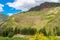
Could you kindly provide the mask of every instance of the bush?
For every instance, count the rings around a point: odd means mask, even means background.
[[[13,30],[13,28],[12,27],[8,27],[7,29],[6,27],[2,33],[3,38],[4,37],[8,37],[8,35],[13,35],[9,33],[12,33],[10,32],[14,33]]]
[[[48,37],[44,36],[44,34],[40,33],[41,34],[37,33],[35,35],[29,38],[29,40],[48,40]]]
[[[45,27],[39,30],[39,33],[42,32],[45,36],[57,35],[57,36],[60,36],[60,28],[59,27],[55,27],[52,29],[48,31],[48,30],[46,31],[46,28]],[[48,33],[47,32],[48,32]]]
[[[36,29],[32,28],[23,28],[25,29],[21,29],[21,34],[28,35],[32,35],[36,33],[38,31]]]
[[[43,33],[46,37],[48,34],[46,32],[45,28],[43,28],[39,30],[39,33]]]
[[[13,37],[14,36],[14,32],[9,32],[8,37]]]
[[[55,28],[56,32],[56,35],[59,36],[60,36],[60,28],[58,27]]]
[[[16,27],[14,31],[15,34],[19,34],[20,32],[20,28],[18,28]]]

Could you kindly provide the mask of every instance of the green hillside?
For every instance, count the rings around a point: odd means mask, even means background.
[[[45,27],[47,29],[45,30],[52,31],[53,33],[53,28],[58,27],[60,28],[60,7],[56,7],[52,8],[48,8],[40,11],[33,11],[21,13],[14,15],[10,17],[9,18],[4,24],[3,23],[1,27],[3,28],[4,26],[4,28],[9,27],[13,27],[13,28],[17,27],[21,29],[22,28],[29,28],[29,27],[38,29],[38,30]]]
[[[47,33],[49,36],[49,34],[53,34],[60,35],[60,6],[55,7],[47,8],[46,8],[42,10],[34,11],[33,10],[31,11],[24,12],[10,16],[7,21],[2,24],[0,28],[0,30],[4,30],[3,31],[7,28],[8,28],[12,27],[13,29],[17,28],[21,29],[26,28],[34,28],[43,32],[43,33]]]

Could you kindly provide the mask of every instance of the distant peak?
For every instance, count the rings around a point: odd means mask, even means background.
[[[43,3],[38,6],[32,8],[28,11],[36,11],[47,8],[56,7],[60,6],[60,3],[50,2],[45,2]]]

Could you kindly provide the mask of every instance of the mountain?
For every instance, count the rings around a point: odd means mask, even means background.
[[[39,5],[41,6],[37,6],[30,9],[29,11],[36,11],[48,8],[60,6],[60,3],[48,2],[46,2],[41,4]]]
[[[47,2],[44,3],[39,6],[33,7],[35,8],[30,9],[30,11],[20,13],[10,16],[7,21],[2,24],[0,28],[4,28],[13,27],[15,29],[17,27],[21,29],[24,28],[37,28],[35,29],[39,30],[43,28],[45,28],[45,31],[49,31],[46,33],[56,33],[57,31],[58,30],[59,30],[59,34],[58,32],[59,36],[60,34],[59,35],[60,31],[60,7],[59,3],[45,3]],[[51,5],[49,6],[44,6],[46,5]],[[42,9],[44,10],[39,10]],[[44,8],[46,9],[43,9]]]
[[[5,21],[7,21],[5,20],[9,17],[1,13],[0,14],[0,24],[4,22]]]

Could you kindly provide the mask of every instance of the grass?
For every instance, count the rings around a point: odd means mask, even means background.
[[[4,37],[0,37],[0,40],[28,40],[25,38],[12,38]]]
[[[40,40],[60,40],[60,38],[57,38],[54,36],[47,37],[42,35],[44,34],[39,34],[41,35],[38,34],[34,36],[33,36],[28,39],[29,38],[21,38],[17,37],[13,38],[5,37],[0,37],[0,40],[37,40],[35,39]]]
[[[60,40],[60,38],[57,38],[57,40]]]

